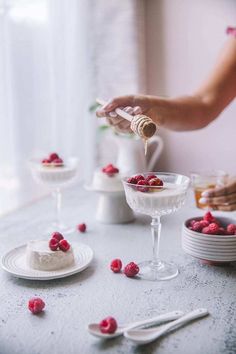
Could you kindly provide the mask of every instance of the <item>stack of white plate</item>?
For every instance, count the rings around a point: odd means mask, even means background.
[[[182,246],[184,251],[188,254],[198,259],[216,262],[229,262],[236,261],[236,235],[212,235],[204,234],[190,230],[186,226],[190,224],[191,220],[201,220],[202,218],[197,217],[189,219],[184,223],[182,231]],[[235,224],[236,220],[228,218],[222,217],[216,218],[220,221],[223,226],[225,226],[232,223]]]

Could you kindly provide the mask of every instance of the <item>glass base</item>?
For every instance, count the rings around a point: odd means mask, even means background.
[[[155,281],[168,280],[173,278],[177,276],[179,272],[177,267],[174,264],[161,261],[157,263],[153,263],[153,261],[145,261],[139,264],[138,265],[140,270],[138,276],[143,279],[148,280]]]

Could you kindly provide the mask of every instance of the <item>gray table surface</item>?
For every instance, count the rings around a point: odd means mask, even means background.
[[[64,279],[49,281],[29,281],[15,278],[0,270],[0,354],[44,354],[77,353],[82,354],[111,353],[149,353],[178,354],[193,353],[198,354],[236,353],[236,268],[233,264],[228,267],[218,267],[202,266],[198,261],[183,253],[181,246],[181,226],[183,221],[192,216],[201,215],[201,211],[194,208],[190,202],[178,212],[163,219],[161,246],[162,259],[170,260],[179,265],[180,275],[173,280],[162,282],[152,282],[128,278],[121,274],[114,274],[108,269],[111,259],[119,257],[125,263],[149,259],[151,255],[151,240],[149,226],[150,218],[139,215],[134,223],[123,225],[103,225],[95,221],[96,197],[78,186],[66,191],[64,201],[64,216],[73,225],[85,221],[89,230],[83,234],[76,232],[67,238],[72,242],[82,242],[89,245],[94,250],[95,256],[91,265],[83,272]],[[123,338],[103,342],[89,335],[86,330],[88,322],[96,322],[109,315],[114,316],[120,323],[144,318],[177,309],[188,311],[200,307],[206,307],[211,315],[177,330],[153,343],[140,348]],[[10,214],[0,219],[0,255],[30,239],[40,238],[41,231],[53,215],[52,204],[50,198],[46,198]],[[46,301],[46,308],[43,314],[34,317],[27,309],[28,299],[34,296],[40,296]]]

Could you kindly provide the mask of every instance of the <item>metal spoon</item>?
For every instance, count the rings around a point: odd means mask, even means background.
[[[139,329],[129,329],[125,331],[124,336],[128,339],[132,340],[134,343],[139,344],[146,344],[151,342],[155,340],[166,333],[170,330],[174,328],[179,327],[194,319],[202,317],[208,315],[208,310],[203,308],[201,308],[191,312],[172,322],[162,326],[161,328]]]
[[[117,337],[122,335],[127,331],[132,328],[134,328],[155,324],[160,324],[165,322],[174,320],[184,315],[182,311],[174,311],[169,313],[156,316],[152,318],[123,325],[118,325],[116,332],[111,334],[106,334],[101,332],[100,330],[99,323],[92,323],[88,325],[88,329],[89,333],[97,337],[105,339],[109,339]]]

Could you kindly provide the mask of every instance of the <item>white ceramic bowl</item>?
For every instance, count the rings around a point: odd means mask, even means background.
[[[203,217],[197,217],[186,220],[182,229],[182,247],[185,252],[190,255],[206,263],[214,265],[236,261],[236,235],[212,235],[204,234],[191,230],[187,227],[192,220],[200,221]],[[236,220],[234,219],[223,217],[217,217],[223,226],[225,226],[232,223],[235,224]]]

